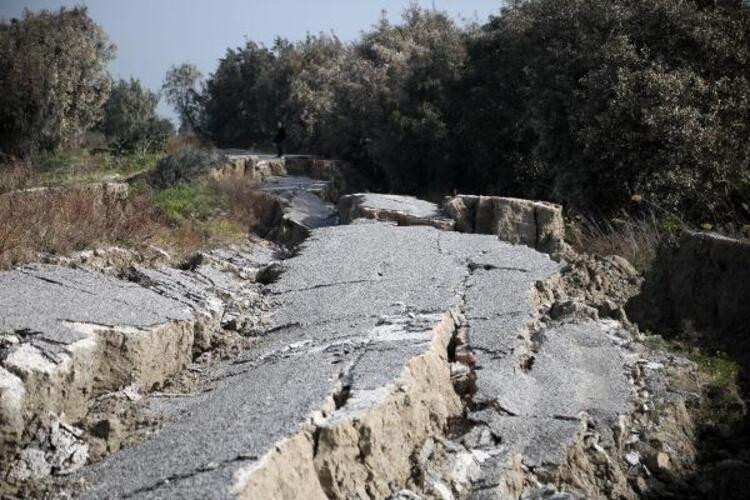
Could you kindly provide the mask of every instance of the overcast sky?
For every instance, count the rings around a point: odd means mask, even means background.
[[[193,62],[206,75],[213,72],[227,48],[241,46],[249,39],[270,44],[277,35],[294,40],[303,38],[307,32],[315,33],[332,31],[343,40],[352,40],[378,20],[383,8],[395,22],[404,8],[409,5],[409,0],[86,0],[0,0],[0,17],[7,19],[20,16],[25,7],[33,11],[85,4],[89,7],[89,14],[109,35],[118,48],[116,60],[110,65],[113,77],[135,77],[154,90],[159,88],[167,69],[174,64]],[[424,0],[421,5],[445,11],[457,18],[483,21],[500,9],[501,0]],[[172,111],[162,102],[159,110],[174,119]]]

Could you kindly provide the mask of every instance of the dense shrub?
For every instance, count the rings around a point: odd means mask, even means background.
[[[453,183],[450,155],[455,138],[455,113],[461,104],[453,99],[453,88],[460,83],[466,58],[465,35],[447,15],[433,11],[424,11],[414,6],[405,11],[401,25],[392,25],[384,18],[354,46],[345,63],[341,77],[334,85],[334,116],[326,138],[328,149],[347,159],[368,167],[376,177],[382,177],[390,190],[414,192],[440,187],[447,190]]]
[[[168,138],[173,132],[173,127],[170,121],[159,117],[155,111],[160,97],[155,93],[142,86],[139,80],[130,78],[130,81],[120,79],[113,87],[111,94],[104,107],[104,117],[101,124],[101,128],[108,140],[114,145],[117,150],[133,152],[144,154],[150,151],[160,151],[164,149]]]
[[[106,34],[89,18],[85,6],[71,9],[61,9],[56,12],[42,11],[36,14],[26,11],[20,20],[0,21],[0,150],[12,154],[25,156],[40,150],[50,150],[68,142],[94,125],[101,117],[102,106],[109,94],[111,84],[106,68],[114,53],[114,46],[109,43]]]
[[[480,36],[472,42],[466,91],[468,105],[463,124],[465,143],[472,143],[472,167],[481,183],[472,187],[549,198],[592,212],[610,213],[628,204],[634,196],[659,209],[681,214],[694,221],[746,217],[747,187],[750,128],[750,10],[733,5],[715,7],[713,3],[675,0],[537,0],[519,3],[485,26]]]
[[[220,165],[227,160],[222,153],[214,149],[186,147],[161,159],[149,176],[149,182],[152,186],[162,189],[184,183],[189,183],[208,174],[215,167]]]
[[[294,44],[280,38],[269,48],[249,41],[244,48],[230,49],[221,61],[217,70],[208,81],[202,100],[205,114],[202,128],[218,145],[233,147],[268,147],[275,133],[278,121],[283,121],[288,131],[288,140],[293,148],[316,148],[322,141],[322,128],[333,112],[333,83],[338,80],[345,48],[337,38],[325,35],[308,35],[305,40]]]
[[[738,1],[668,0],[515,0],[483,26],[458,27],[443,13],[411,6],[397,25],[383,19],[354,43],[345,45],[330,37],[311,37],[296,44],[279,39],[271,49],[249,42],[245,48],[229,51],[207,83],[204,112],[206,129],[221,146],[263,145],[272,138],[278,118],[286,121],[292,148],[345,158],[372,177],[374,187],[424,195],[455,190],[549,199],[589,214],[611,216],[623,209],[677,215],[693,223],[750,221],[750,7]]]
[[[278,111],[277,89],[270,76],[274,63],[273,51],[249,41],[245,48],[230,49],[221,61],[217,70],[207,82],[206,92],[204,100],[205,118],[203,129],[219,146],[226,147],[246,146],[270,142],[275,129]]]

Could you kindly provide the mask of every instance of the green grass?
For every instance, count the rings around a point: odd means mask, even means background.
[[[191,185],[179,185],[157,192],[154,196],[154,205],[176,223],[188,223],[208,241],[219,242],[232,242],[241,240],[248,231],[237,221],[232,219],[228,212],[230,208],[230,198],[213,186]]]
[[[653,334],[647,330],[639,341],[642,344],[654,351],[679,351],[680,349],[678,344],[668,342],[662,336]]]
[[[247,232],[234,221],[224,218],[213,218],[203,222],[198,223],[198,228],[209,238],[217,239],[227,241],[241,239]]]
[[[157,208],[176,221],[181,221],[190,219],[204,221],[228,208],[229,201],[226,196],[211,187],[192,185],[178,185],[158,192],[155,196],[154,201]]]
[[[745,416],[745,409],[742,400],[738,377],[740,369],[738,362],[725,353],[718,351],[712,351],[687,344],[683,342],[667,340],[659,335],[647,335],[639,341],[652,350],[658,351],[671,352],[687,358],[695,363],[701,376],[701,386],[704,397],[701,412],[701,420],[717,423],[733,425],[742,421]]]
[[[720,352],[716,352],[712,354],[695,353],[690,356],[696,363],[707,380],[707,386],[704,391],[707,402],[704,411],[707,419],[713,422],[721,424],[734,425],[738,424],[744,420],[746,412],[742,399],[738,381],[739,365],[725,354]]]
[[[719,387],[729,387],[736,384],[739,371],[739,366],[737,362],[724,353],[718,351],[711,354],[707,354],[703,352],[697,352],[693,353],[689,356],[698,366],[702,373],[706,374],[710,384]]]
[[[135,154],[118,155],[107,151],[97,151],[81,149],[42,154],[32,158],[32,162],[34,174],[30,184],[37,186],[50,186],[89,182],[94,182],[125,177],[153,169],[158,161],[163,157],[165,153],[150,153],[142,156]]]
[[[686,357],[696,363],[701,372],[709,379],[710,383],[722,387],[736,384],[739,371],[739,366],[737,362],[726,354],[720,351],[710,351],[686,344],[682,342],[666,340],[661,335],[654,335],[647,331],[640,342],[651,350],[673,352]]]

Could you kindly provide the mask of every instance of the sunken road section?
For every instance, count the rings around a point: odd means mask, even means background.
[[[610,322],[582,321],[545,333],[551,340],[542,344],[533,330],[540,300],[539,287],[555,278],[561,266],[530,248],[502,243],[494,236],[441,231],[431,227],[398,227],[391,224],[359,220],[351,225],[314,229],[296,256],[283,262],[284,272],[266,291],[277,306],[272,326],[257,347],[211,373],[207,388],[195,396],[162,403],[162,411],[176,416],[149,440],[117,454],[83,472],[90,486],[86,498],[384,498],[407,487],[435,496],[440,489],[463,496],[510,493],[514,463],[523,455],[534,463],[561,461],[583,425],[581,413],[596,414],[598,419],[614,420],[629,407],[630,388],[612,331],[618,328]],[[465,446],[453,457],[463,463],[464,475],[415,483],[413,459],[428,441],[450,439],[454,422],[472,422],[461,431],[464,437],[490,430],[496,438],[487,443],[477,434],[475,449]]]

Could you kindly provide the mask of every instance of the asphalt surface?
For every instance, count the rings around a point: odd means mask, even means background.
[[[145,289],[136,284],[85,270],[46,265],[31,265],[12,271],[0,273],[0,332],[14,334],[20,338],[20,345],[30,344],[53,359],[68,346],[86,337],[77,324],[85,324],[116,327],[127,326],[146,328],[171,321],[192,320],[192,311],[186,305]]]
[[[173,415],[160,431],[143,444],[119,453],[84,474],[93,486],[86,497],[171,498],[228,498],[235,472],[255,462],[278,441],[299,429],[300,424],[332,394],[344,367],[351,372],[353,393],[368,391],[374,398],[359,400],[358,412],[377,402],[377,388],[384,388],[399,375],[407,361],[427,349],[430,327],[437,322],[436,315],[456,306],[465,292],[474,262],[508,262],[511,267],[533,270],[527,280],[509,279],[517,270],[495,270],[493,293],[501,301],[504,296],[525,296],[533,279],[553,274],[558,268],[548,257],[526,248],[504,244],[491,236],[458,234],[425,227],[398,227],[380,223],[373,223],[315,229],[297,256],[284,262],[285,272],[267,290],[278,304],[273,326],[259,347],[211,374],[208,390],[195,397],[181,399],[164,411]],[[412,323],[409,328],[387,328],[400,322]],[[532,314],[530,307],[519,306],[519,314]]]
[[[323,200],[326,191],[329,185],[327,181],[316,180],[299,176],[271,176],[263,183],[263,190],[277,196],[284,204],[284,212],[283,217],[292,223],[307,229],[330,226],[337,223],[337,214],[334,205]]]

